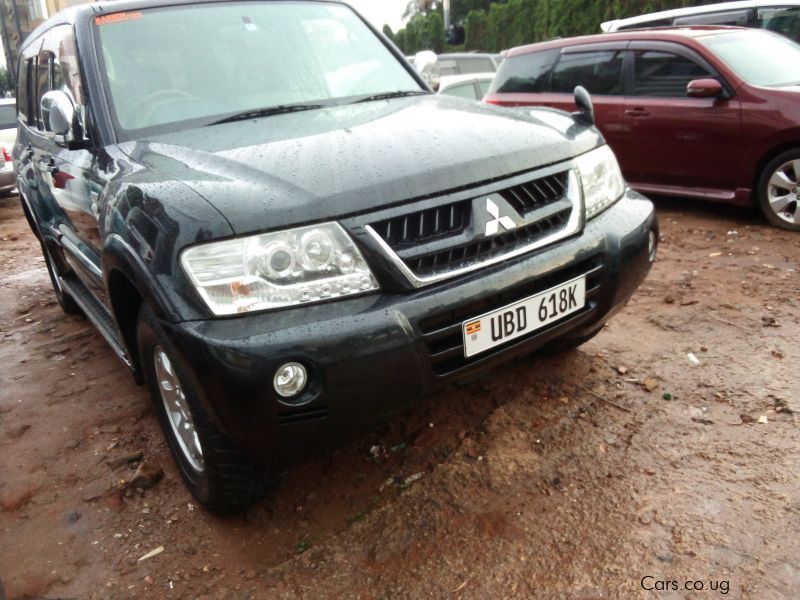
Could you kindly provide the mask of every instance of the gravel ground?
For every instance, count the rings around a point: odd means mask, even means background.
[[[659,261],[633,300],[596,338],[579,349],[556,357],[533,357],[504,366],[480,380],[431,395],[413,411],[382,430],[290,472],[280,488],[241,517],[217,520],[193,504],[169,456],[147,396],[85,319],[63,316],[54,299],[36,241],[29,231],[15,197],[0,202],[0,598],[79,598],[446,597],[683,598],[687,597],[796,598],[800,592],[800,388],[796,382],[800,357],[800,236],[770,228],[748,212],[696,202],[658,202],[662,231]],[[165,472],[160,482],[143,493],[121,491],[139,468]]]

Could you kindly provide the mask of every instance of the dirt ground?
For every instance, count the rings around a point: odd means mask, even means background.
[[[748,211],[693,202],[658,202],[662,231],[659,261],[631,303],[592,342],[561,357],[519,360],[476,382],[437,393],[387,428],[291,472],[277,492],[240,517],[217,520],[193,504],[169,455],[147,396],[85,319],[63,316],[54,299],[39,250],[14,197],[0,202],[0,598],[261,598],[268,597],[449,598],[562,597],[566,598],[663,597],[797,598],[800,594],[800,344],[800,236],[770,228]],[[144,493],[121,494],[120,483],[131,479],[141,459],[165,472],[162,481]]]

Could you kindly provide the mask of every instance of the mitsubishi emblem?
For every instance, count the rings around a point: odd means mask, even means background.
[[[485,236],[496,235],[501,227],[505,230],[510,230],[516,228],[517,224],[508,216],[500,216],[500,209],[490,198],[486,198],[486,210],[493,219],[486,221],[485,232]]]

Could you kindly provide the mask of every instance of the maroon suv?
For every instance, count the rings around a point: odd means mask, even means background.
[[[566,110],[574,109],[573,89],[580,84],[592,92],[597,123],[617,156],[625,176],[633,188],[646,193],[696,197],[744,205],[757,203],[771,224],[800,231],[800,45],[768,31],[721,27],[693,27],[640,30],[551,41],[512,49],[496,75],[485,102],[508,106],[544,105]]]

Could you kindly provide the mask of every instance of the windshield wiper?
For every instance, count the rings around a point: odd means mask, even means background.
[[[322,108],[327,105],[319,104],[293,104],[289,105],[280,105],[247,111],[229,116],[209,123],[208,125],[215,125],[258,118],[276,115]]]
[[[351,103],[356,103],[373,101],[410,96],[431,94],[431,92],[420,90],[411,90],[407,91],[399,91],[382,93],[358,98]]]
[[[288,104],[286,105],[279,105],[246,111],[229,116],[209,123],[208,126],[234,122],[276,115],[323,108],[330,104]],[[397,91],[371,95],[358,98],[351,103],[367,102],[409,96],[428,94],[432,92],[420,90],[411,90],[407,91]]]

